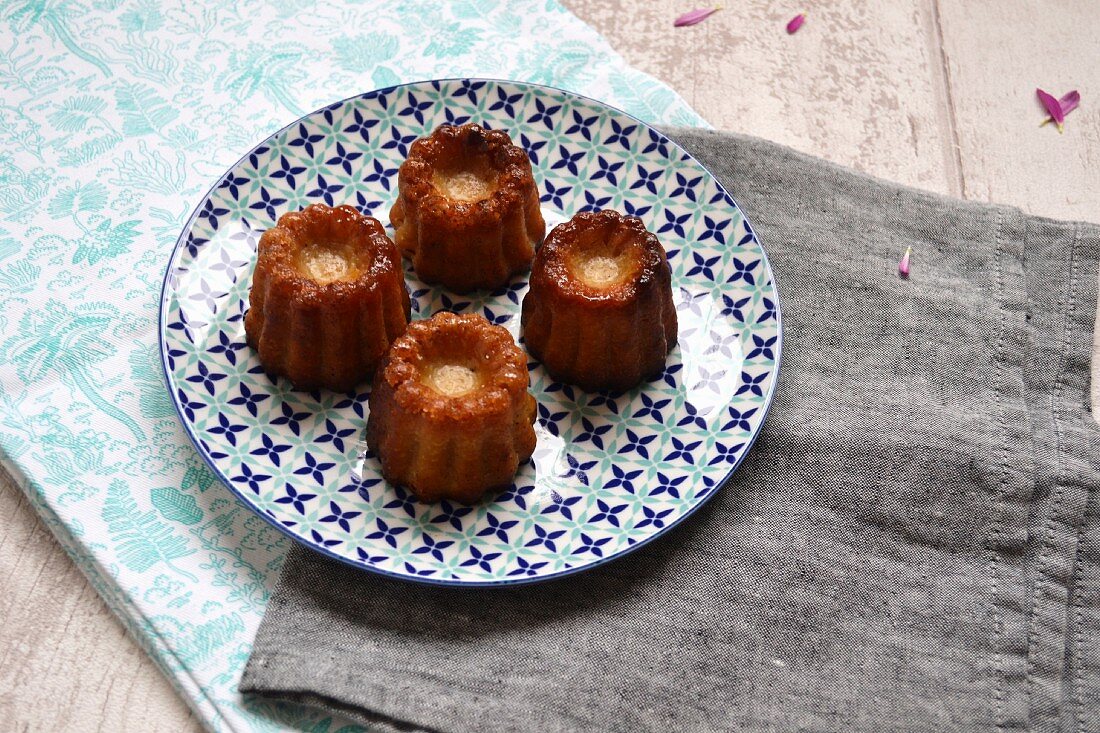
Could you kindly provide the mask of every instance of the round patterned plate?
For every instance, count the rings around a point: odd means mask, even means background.
[[[696,510],[738,466],[761,427],[775,387],[782,340],[779,305],[770,267],[745,215],[705,168],[662,134],[620,111],[567,92],[526,83],[462,79],[417,83],[376,91],[330,105],[277,132],[246,155],[206,196],[186,226],[168,263],[160,309],[161,351],[169,387],[186,430],[209,465],[243,501],[291,537],[332,557],[386,575],[439,584],[494,585],[546,579],[593,567],[655,538]],[[472,121],[507,131],[530,155],[549,228],[580,211],[609,207],[641,218],[668,250],[679,317],[679,341],[662,376],[625,394],[590,393],[552,381],[538,363],[531,361],[531,389],[538,402],[537,449],[508,490],[477,505],[423,504],[381,479],[378,462],[362,445],[369,387],[352,394],[294,391],[285,380],[270,381],[245,341],[243,323],[258,237],[283,213],[316,202],[353,205],[385,222],[395,195],[397,171],[414,140],[442,124]],[[460,296],[423,284],[407,269],[415,319],[443,310],[479,313],[520,337],[519,314],[527,279],[521,276],[499,291]]]

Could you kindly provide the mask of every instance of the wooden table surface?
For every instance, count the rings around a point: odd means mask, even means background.
[[[712,125],[764,137],[869,173],[930,190],[980,201],[1013,204],[1031,213],[1100,222],[1100,24],[1092,0],[857,0],[808,3],[807,24],[793,37],[783,32],[786,21],[802,8],[794,4],[748,0],[732,4],[697,27],[674,29],[672,17],[705,2],[652,3],[645,0],[565,0],[565,5],[604,34],[629,63],[669,83]],[[197,721],[55,543],[10,479],[0,482],[0,727],[22,731],[198,731]],[[1082,92],[1082,107],[1068,118],[1065,134],[1037,126],[1042,117],[1033,92],[1038,85],[1058,95],[1075,87]],[[1094,405],[1100,380],[1093,378]]]

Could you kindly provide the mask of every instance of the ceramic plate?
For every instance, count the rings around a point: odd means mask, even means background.
[[[169,387],[183,424],[203,457],[239,498],[292,538],[342,561],[389,576],[450,585],[498,585],[546,579],[593,567],[654,539],[688,516],[718,489],[747,453],[763,423],[775,386],[782,342],[779,303],[766,255],[742,211],[705,168],[661,133],[603,103],[551,88],[516,82],[462,79],[415,83],[368,93],[330,105],[291,124],[248,153],[203,199],[184,230],[168,263],[160,310],[161,353]],[[440,125],[470,121],[508,132],[530,155],[549,228],[580,211],[609,207],[641,218],[667,249],[679,319],[679,341],[662,376],[625,394],[591,393],[552,381],[538,363],[531,361],[531,389],[538,402],[537,449],[508,490],[475,506],[421,503],[381,478],[378,461],[362,445],[369,386],[350,394],[294,391],[285,380],[270,381],[245,341],[243,324],[258,238],[282,213],[314,203],[350,204],[386,223],[396,190],[398,169],[413,141]],[[494,292],[460,296],[421,283],[407,267],[415,320],[442,310],[478,313],[520,337],[519,315],[526,277]]]

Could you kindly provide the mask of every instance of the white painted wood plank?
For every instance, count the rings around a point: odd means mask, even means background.
[[[990,0],[938,0],[943,36],[943,53],[955,113],[965,197],[973,199],[1015,205],[1029,212],[1052,217],[1100,222],[1100,15],[1095,0],[1067,0],[1055,3]],[[1076,87],[1082,94],[1082,106],[1068,117],[1064,135],[1050,127],[1038,127],[1045,115],[1034,93],[1039,86],[1057,96]]]
[[[879,176],[939,192],[959,194],[957,157],[949,145],[946,90],[939,63],[934,18],[929,0],[876,0],[811,3],[806,23],[796,35],[788,35],[784,27],[800,6],[756,0],[725,4],[723,9],[698,26],[674,29],[672,22],[680,12],[709,3],[683,0],[673,3],[649,3],[638,0],[565,0],[568,7],[603,33],[630,64],[668,82],[715,127],[756,135]]]

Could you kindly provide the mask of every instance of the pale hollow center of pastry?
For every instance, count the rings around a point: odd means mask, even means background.
[[[604,256],[596,256],[582,261],[580,277],[588,284],[599,287],[617,283],[622,277],[622,269],[620,261],[616,258]]]
[[[452,200],[470,202],[480,201],[487,198],[493,194],[497,186],[496,176],[491,171],[474,169],[458,169],[449,171],[437,171],[433,176],[433,186],[446,197]]]
[[[634,253],[630,250],[615,252],[605,248],[600,248],[594,251],[580,253],[572,258],[571,266],[574,276],[586,285],[595,289],[608,289],[629,280],[635,270]]]
[[[352,281],[358,278],[360,274],[358,263],[345,245],[332,243],[314,243],[301,248],[298,257],[298,267],[301,272],[316,282],[323,284],[340,281]]]
[[[476,202],[490,197],[497,190],[499,174],[487,156],[474,151],[464,149],[460,151],[452,151],[453,154],[438,162],[432,173],[432,183],[435,189],[448,200],[464,202]]]
[[[457,397],[473,391],[478,386],[478,377],[476,372],[464,366],[455,364],[443,364],[433,368],[428,372],[426,381],[435,390],[446,397]]]
[[[642,252],[629,231],[607,228],[596,227],[582,233],[569,249],[567,256],[568,268],[575,279],[594,290],[608,290],[634,278],[641,263]]]

